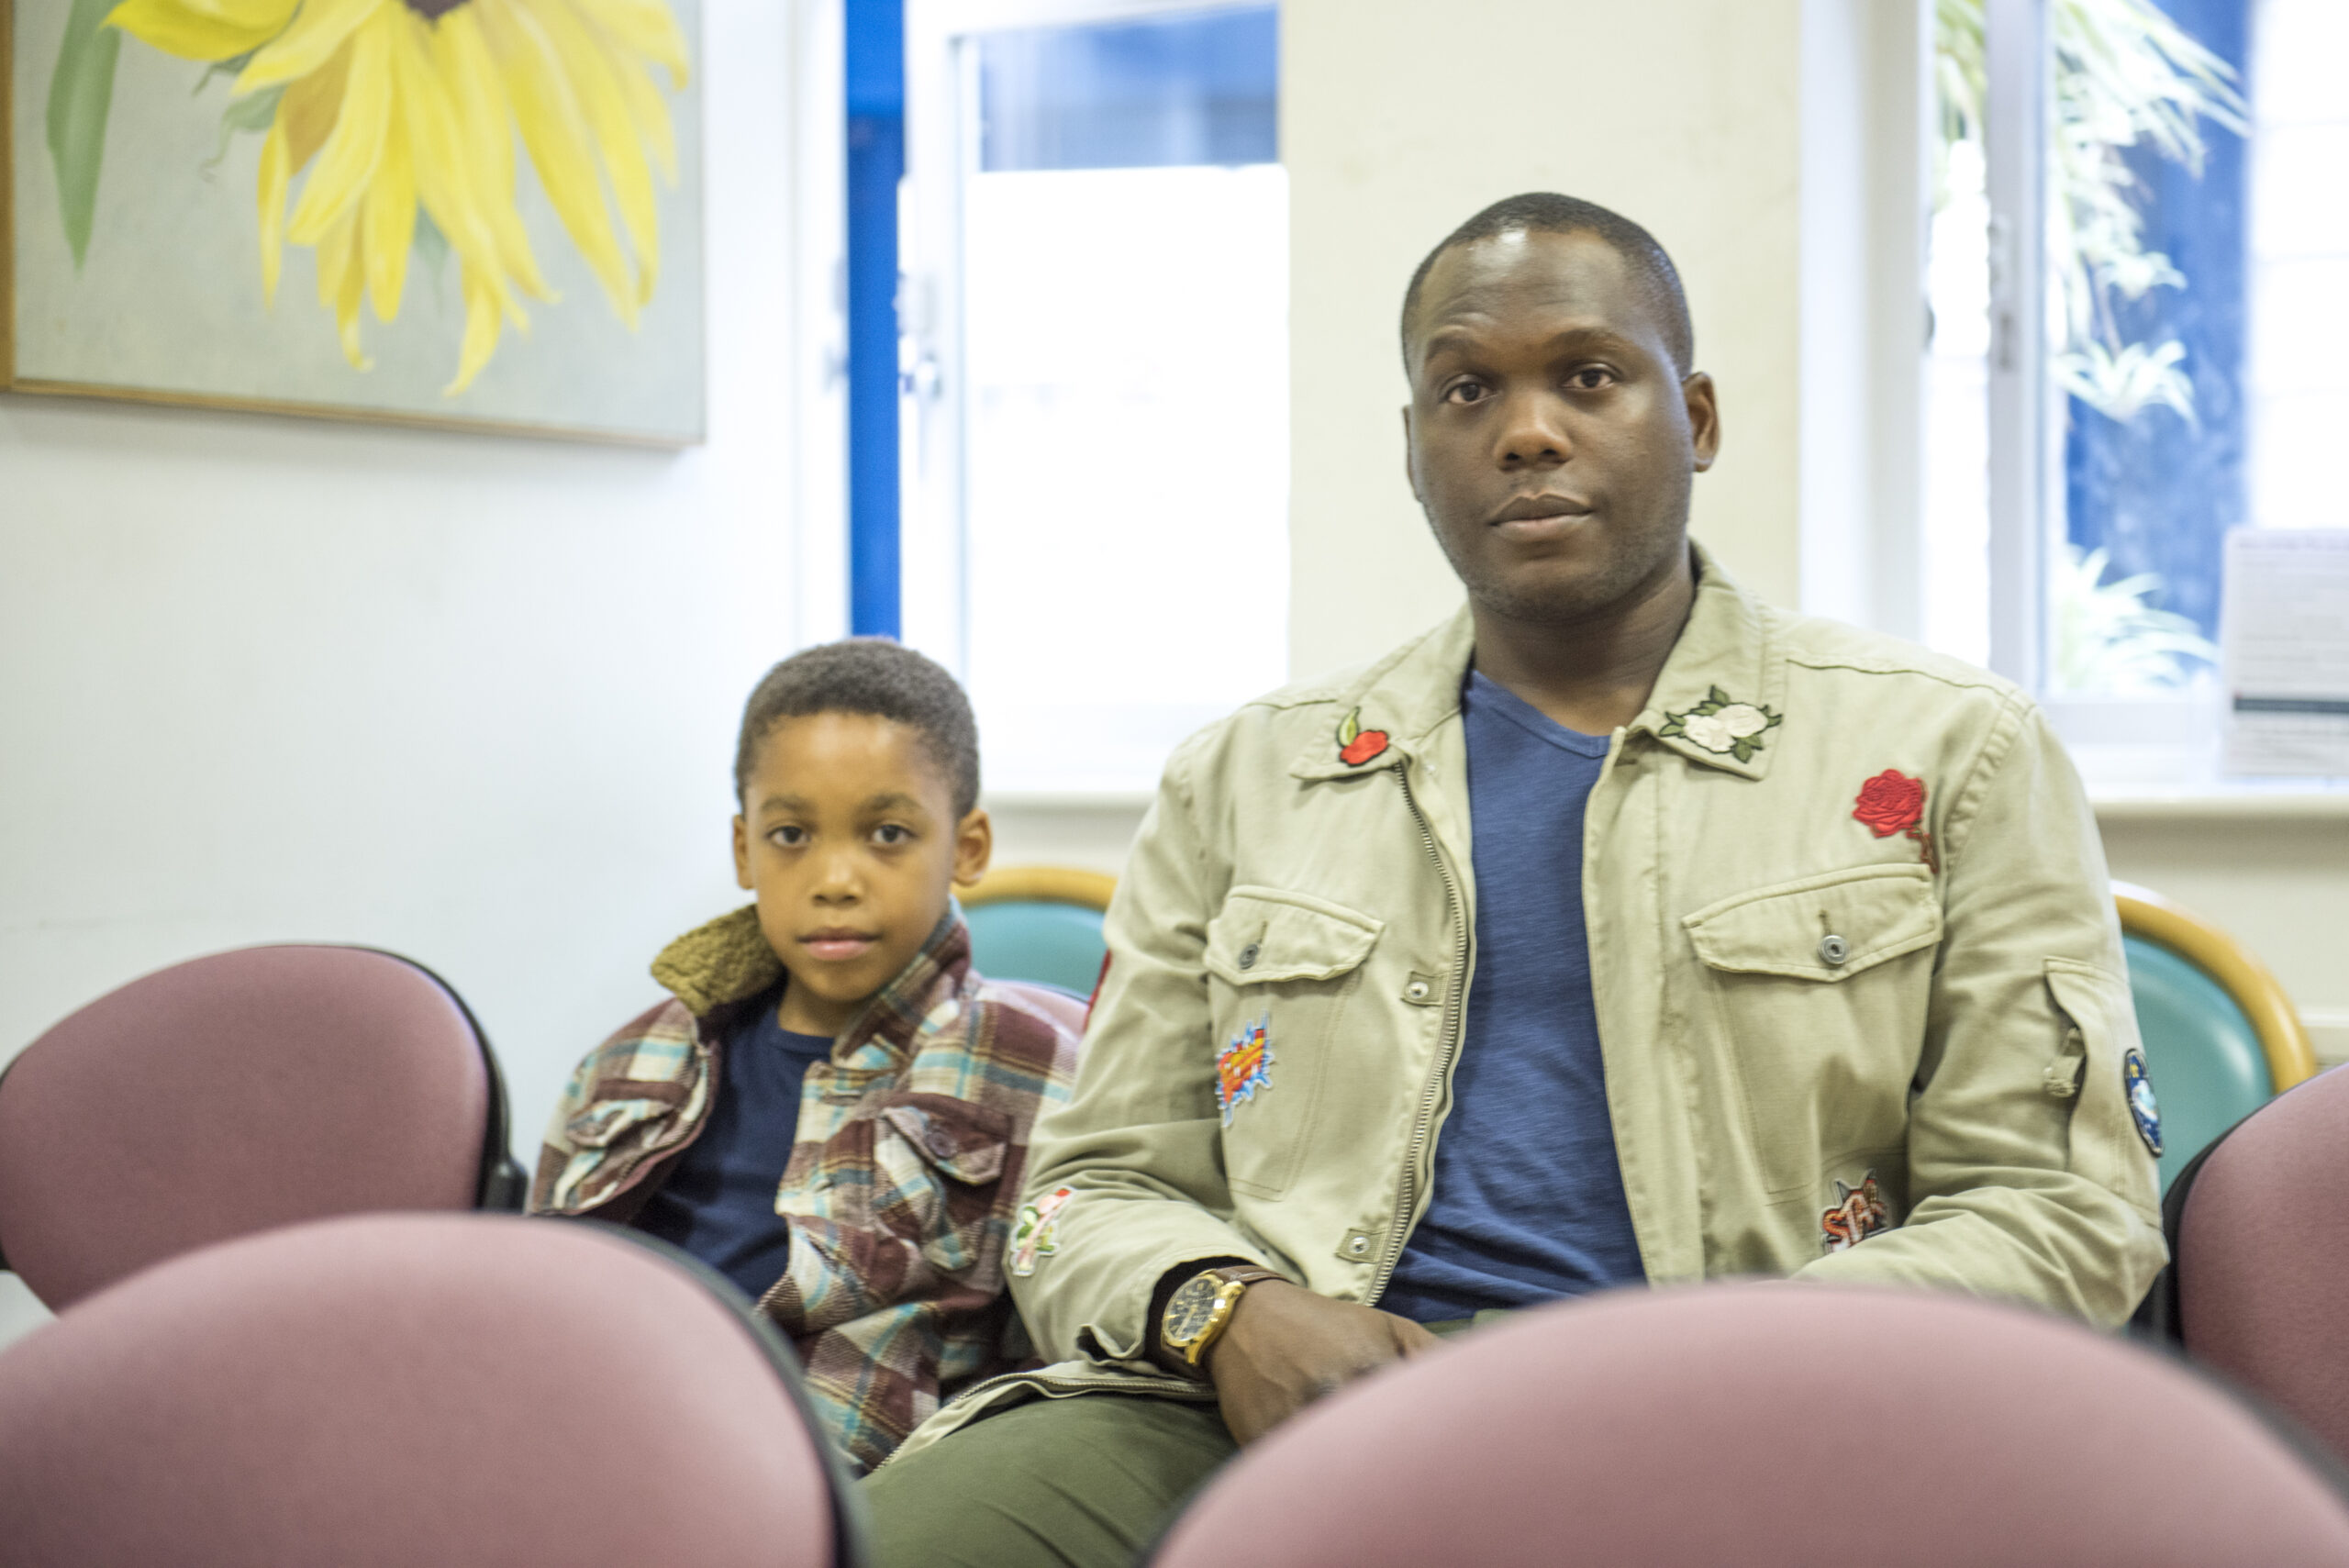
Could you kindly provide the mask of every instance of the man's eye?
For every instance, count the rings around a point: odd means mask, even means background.
[[[1448,388],[1444,395],[1444,401],[1455,404],[1465,405],[1480,402],[1489,395],[1488,389],[1475,382],[1464,382]]]
[[[1569,378],[1569,385],[1577,390],[1599,390],[1614,382],[1614,374],[1604,367],[1586,366],[1575,372]]]

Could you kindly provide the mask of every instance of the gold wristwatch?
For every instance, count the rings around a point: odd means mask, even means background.
[[[1176,1287],[1168,1298],[1160,1321],[1160,1342],[1166,1351],[1182,1359],[1187,1366],[1198,1369],[1207,1351],[1226,1329],[1241,1296],[1251,1284],[1265,1280],[1283,1280],[1285,1275],[1258,1266],[1218,1266],[1199,1271]]]

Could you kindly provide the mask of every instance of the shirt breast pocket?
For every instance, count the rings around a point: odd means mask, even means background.
[[[1215,1104],[1222,1123],[1226,1179],[1235,1191],[1264,1198],[1279,1197],[1311,1143],[1339,1020],[1358,986],[1385,924],[1372,916],[1308,894],[1252,885],[1234,886],[1208,929],[1204,962],[1209,979]]]
[[[1943,915],[1928,867],[1897,863],[1863,866],[1760,888],[1710,904],[1681,920],[1702,968],[1710,1027],[1692,1032],[1712,1041],[1720,1070],[1734,1086],[1761,1176],[1772,1196],[1813,1191],[1839,1162],[1905,1148],[1908,1092],[1915,1074],[1930,1002],[1932,954],[1943,935]]]

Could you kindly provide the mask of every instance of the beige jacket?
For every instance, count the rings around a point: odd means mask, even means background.
[[[2128,1095],[2136,1029],[2100,845],[2080,784],[2035,705],[2002,679],[1884,637],[1772,610],[1747,596],[1700,552],[1696,606],[1643,712],[1616,735],[1587,805],[1582,892],[1617,1155],[1647,1277],[1656,1286],[1737,1273],[1930,1285],[2019,1299],[2109,1326],[2127,1318],[2164,1261],[2154,1169]],[[1186,1260],[1246,1256],[1337,1299],[1375,1303],[1426,1204],[1476,958],[1465,744],[1458,697],[1473,647],[1466,611],[1366,671],[1272,694],[1191,740],[1173,758],[1108,918],[1110,959],[1073,1100],[1041,1120],[1014,1252],[1012,1291],[1039,1344],[1063,1364],[975,1390],[917,1436],[920,1442],[991,1400],[1102,1386],[1181,1390],[1140,1362],[1154,1282]]]

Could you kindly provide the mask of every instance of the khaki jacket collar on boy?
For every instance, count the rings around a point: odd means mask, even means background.
[[[807,1070],[794,1147],[774,1202],[794,1230],[786,1274],[758,1304],[797,1344],[809,1388],[835,1440],[859,1470],[872,1467],[957,1388],[1030,1359],[1025,1335],[1004,1291],[1003,1261],[1036,1114],[1069,1095],[1083,1024],[1083,1004],[1039,987],[983,980],[971,971],[968,929],[951,909],[918,955],[840,1032],[829,1059]],[[529,1207],[535,1213],[627,1221],[706,1125],[725,1036],[784,974],[751,906],[707,924],[671,943],[651,968],[674,996],[617,1032],[577,1068],[549,1125]]]
[[[1658,1285],[1735,1273],[1932,1285],[2021,1299],[2106,1325],[2126,1318],[2163,1261],[2154,1165],[2129,1102],[2137,1032],[2098,837],[2078,782],[2033,704],[2000,679],[1887,638],[1776,611],[1747,596],[1700,550],[1696,604],[1643,712],[1616,735],[1586,806],[1583,875],[1590,962],[1618,1158],[1647,1278]],[[1038,1388],[1117,1385],[1197,1396],[1142,1363],[1153,1283],[1187,1261],[1246,1257],[1336,1299],[1375,1303],[1427,1200],[1474,969],[1475,898],[1461,688],[1474,646],[1466,611],[1364,673],[1270,695],[1193,739],[1172,760],[1108,919],[1110,953],[1077,1096],[1043,1122],[1028,1195],[1047,1233],[1013,1290],[1044,1352],[1072,1361],[958,1404],[916,1439],[924,1443],[983,1404]]]

